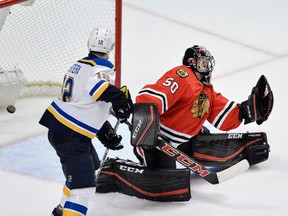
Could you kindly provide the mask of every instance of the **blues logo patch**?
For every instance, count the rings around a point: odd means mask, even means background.
[[[103,79],[109,82],[110,82],[110,79],[109,75],[104,72],[98,72],[97,75],[98,80],[99,79]]]

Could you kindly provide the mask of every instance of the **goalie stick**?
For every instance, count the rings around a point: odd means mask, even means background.
[[[245,171],[249,168],[249,164],[247,160],[246,159],[242,160],[234,165],[224,170],[217,172],[212,171],[192,158],[185,154],[183,152],[169,144],[161,140],[156,148],[167,155],[172,157],[178,162],[207,181],[212,184],[216,184],[221,183]]]
[[[184,153],[178,149],[167,143],[166,143],[162,140],[161,140],[157,144],[156,148],[167,155],[174,158],[174,159],[185,167],[189,169],[211,184],[218,184],[223,182],[235,176],[244,172],[249,169],[249,162],[245,159],[226,169],[218,172],[215,172],[209,169]],[[128,121],[123,122],[128,126],[130,132],[132,128],[132,124]],[[155,119],[150,119],[151,122]],[[112,115],[115,116],[113,112],[112,111]]]

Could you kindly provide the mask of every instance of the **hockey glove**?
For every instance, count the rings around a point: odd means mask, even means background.
[[[117,135],[115,131],[112,127],[110,123],[107,121],[106,121],[101,128],[97,134],[97,136],[101,143],[107,148],[113,150],[118,150],[123,149],[123,145],[121,143],[122,137],[121,135]]]
[[[118,102],[113,104],[113,109],[115,113],[116,118],[121,122],[119,123],[124,123],[130,116],[130,115],[133,111],[134,106],[132,101],[130,93],[126,86],[124,86],[119,89],[123,92],[123,93],[122,97],[117,101]]]
[[[274,98],[273,93],[267,80],[265,76],[263,74],[259,79],[255,87],[253,87],[252,91],[247,100],[238,105],[240,109],[239,119],[244,119],[244,124],[247,124],[255,121],[259,125],[263,123],[263,122],[267,120],[272,111]]]

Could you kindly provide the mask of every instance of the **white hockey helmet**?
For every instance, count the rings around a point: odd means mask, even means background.
[[[93,29],[89,36],[88,43],[88,48],[89,52],[91,51],[103,53],[107,53],[108,54],[113,50],[114,46],[114,35],[113,35],[111,30],[107,28],[99,27],[97,27]]]

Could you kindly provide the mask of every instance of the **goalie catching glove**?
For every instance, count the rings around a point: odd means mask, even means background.
[[[121,143],[122,137],[121,135],[117,135],[115,131],[112,127],[110,123],[107,121],[106,121],[101,128],[97,134],[97,136],[101,143],[107,148],[113,150],[118,150],[123,149],[123,145]]]
[[[265,76],[263,74],[259,79],[255,87],[253,87],[252,91],[247,100],[238,105],[240,108],[240,113],[239,117],[241,120],[244,119],[244,124],[247,124],[255,121],[259,125],[266,121],[271,113],[273,106],[274,96],[273,98],[273,93],[267,80]]]

